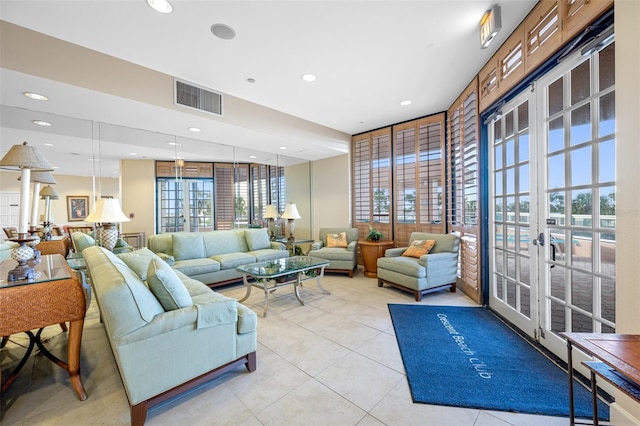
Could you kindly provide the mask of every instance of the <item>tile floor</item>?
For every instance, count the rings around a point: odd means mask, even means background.
[[[269,316],[262,318],[263,294],[255,289],[246,304],[259,314],[257,370],[250,374],[242,367],[183,396],[152,409],[147,416],[147,425],[355,425],[363,426],[386,425],[453,425],[457,426],[568,425],[568,419],[419,404],[413,404],[386,303],[416,303],[411,295],[389,287],[377,288],[377,280],[364,277],[361,269],[353,279],[338,274],[324,277],[323,284],[332,294],[321,294],[313,284],[301,290],[305,306],[299,305],[289,288],[280,289],[270,296]],[[88,397],[83,403],[76,398],[65,372],[39,354],[33,355],[14,383],[0,398],[0,425],[129,425],[129,406],[94,301],[88,312],[83,335],[81,372]],[[444,290],[424,297],[421,304],[472,306],[473,302],[460,292],[454,293]],[[0,352],[1,365],[5,375],[22,356],[23,335],[15,335],[5,349]],[[67,338],[57,325],[45,329],[48,347],[57,355],[65,347]],[[217,291],[238,299],[246,293],[242,285],[233,285]]]

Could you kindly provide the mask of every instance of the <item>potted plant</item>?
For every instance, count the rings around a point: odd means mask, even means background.
[[[378,241],[382,239],[383,238],[383,234],[375,229],[369,224],[369,233],[366,239],[368,241]]]

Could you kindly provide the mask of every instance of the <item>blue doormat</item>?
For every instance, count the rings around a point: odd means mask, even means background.
[[[413,402],[430,404],[556,416],[569,416],[568,377],[567,373],[506,325],[493,313],[483,308],[390,304],[388,305],[411,391]],[[574,386],[576,418],[592,418],[591,392],[576,381]],[[600,420],[609,420],[609,407],[600,400],[598,410]]]

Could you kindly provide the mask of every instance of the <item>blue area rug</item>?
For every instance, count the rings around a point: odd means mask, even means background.
[[[441,405],[556,416],[569,416],[568,374],[507,326],[490,311],[483,308],[388,304],[414,402]],[[576,381],[575,387],[575,412],[577,417],[592,418],[591,393]],[[609,407],[600,401],[598,414],[601,420],[609,420]]]

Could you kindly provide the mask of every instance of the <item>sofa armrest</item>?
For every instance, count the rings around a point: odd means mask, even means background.
[[[169,255],[165,253],[159,252],[155,254],[159,257],[169,265],[172,266],[175,264],[175,260],[174,256]]]
[[[121,336],[111,336],[117,346],[125,345],[135,342],[141,341],[191,325],[195,327],[197,319],[197,311],[195,305],[192,306],[162,313],[155,316],[151,322],[128,333]],[[102,316],[109,315],[118,315],[117,309],[108,313],[101,309]],[[107,318],[105,322],[109,321]]]
[[[323,243],[322,241],[314,241],[311,246],[311,250],[318,250],[322,248],[324,244]]]
[[[275,241],[271,241],[270,243],[270,247],[273,249],[278,250],[286,250],[286,247],[284,243],[279,242]]]
[[[443,262],[448,262],[452,260],[457,260],[458,256],[458,253],[445,252],[443,253],[437,253],[424,255],[419,258],[419,263],[425,266],[429,265],[433,267],[437,267],[437,264]]]
[[[397,257],[401,256],[408,247],[398,247],[396,248],[390,248],[385,251],[385,257]]]
[[[352,252],[356,250],[357,245],[357,241],[353,241],[348,244],[347,249],[348,251],[352,251]]]

